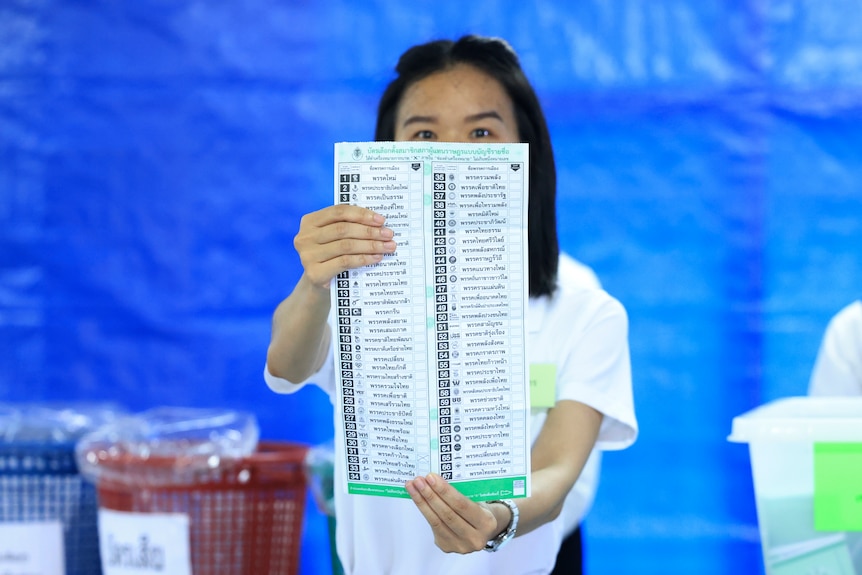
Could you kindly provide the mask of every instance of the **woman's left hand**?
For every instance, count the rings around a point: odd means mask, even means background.
[[[498,529],[498,520],[491,506],[485,503],[472,501],[459,492],[437,474],[431,473],[423,477],[417,477],[407,482],[405,486],[412,499],[433,530],[436,545],[444,552],[466,554],[483,549],[488,541],[496,536],[503,529]],[[505,513],[511,513],[504,507]]]

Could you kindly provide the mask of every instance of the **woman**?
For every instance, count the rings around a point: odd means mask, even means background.
[[[511,48],[502,40],[469,36],[456,41],[437,41],[410,48],[399,60],[396,77],[383,94],[378,111],[376,140],[425,140],[455,142],[527,142],[530,147],[530,184],[528,216],[530,306],[528,311],[530,362],[556,366],[556,403],[552,408],[532,410],[532,495],[509,504],[472,502],[434,473],[405,483],[412,500],[350,495],[343,493],[343,470],[336,469],[336,545],[347,574],[502,574],[551,573],[563,535],[562,505],[594,447],[619,450],[634,442],[637,432],[632,395],[625,309],[602,290],[576,288],[557,281],[559,250],[557,239],[555,207],[556,178],[552,147],[542,109]],[[294,243],[305,271],[293,291],[275,310],[265,377],[269,386],[279,392],[293,392],[306,382],[314,382],[335,397],[330,324],[330,282],[339,272],[377,263],[397,248],[394,236],[382,216],[357,206],[335,205],[304,216]]]

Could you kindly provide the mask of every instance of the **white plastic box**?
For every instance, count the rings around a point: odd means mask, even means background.
[[[841,511],[862,519],[862,496],[862,454],[862,413],[862,397],[792,397],[774,401],[733,418],[730,441],[749,444],[759,525],[766,575],[862,575],[862,531],[828,531],[815,529],[815,468],[819,466],[821,478],[826,464],[822,457],[815,458],[815,445],[819,451],[830,444],[839,448],[841,459],[832,459],[832,469],[838,460],[842,483],[858,481],[859,489],[854,504],[837,504]]]

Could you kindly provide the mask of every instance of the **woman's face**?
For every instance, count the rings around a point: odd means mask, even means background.
[[[492,77],[472,66],[460,64],[451,69],[435,73],[409,86],[402,97],[396,117],[395,141],[418,141],[425,140],[447,142],[496,142],[511,143],[520,142],[513,104],[500,83]]]

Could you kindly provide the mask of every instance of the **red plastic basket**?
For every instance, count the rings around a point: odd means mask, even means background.
[[[150,457],[143,459],[125,454],[100,460],[108,471],[97,484],[99,508],[138,513],[183,513],[189,516],[191,565],[195,575],[296,575],[298,568],[307,486],[302,464],[308,447],[291,443],[261,442],[256,453],[239,460],[221,461],[212,469],[201,470],[190,480],[188,475],[173,483],[168,480],[177,461],[169,457]],[[118,474],[128,479],[118,482]]]

